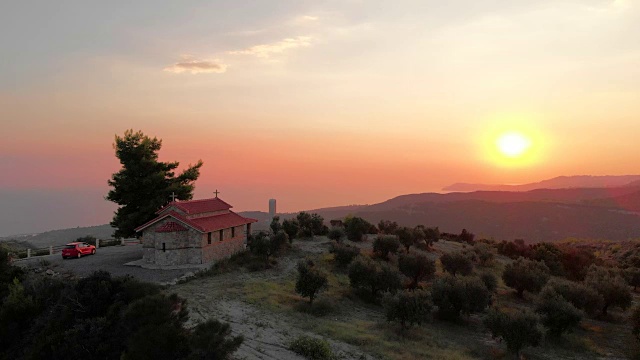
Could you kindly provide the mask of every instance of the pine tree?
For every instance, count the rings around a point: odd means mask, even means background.
[[[116,156],[122,165],[122,169],[113,175],[108,183],[112,188],[106,197],[107,200],[117,203],[120,207],[116,211],[114,217],[110,224],[117,229],[113,235],[117,238],[137,237],[135,228],[153,219],[156,211],[170,201],[169,196],[174,192],[178,200],[191,200],[194,187],[194,183],[199,176],[203,162],[199,161],[194,165],[189,167],[176,177],[174,170],[179,166],[179,162],[158,162],[158,153],[163,142],[159,139],[148,137],[140,131],[127,130],[122,138],[116,135],[114,146]]]

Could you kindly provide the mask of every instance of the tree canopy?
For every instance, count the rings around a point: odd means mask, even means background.
[[[116,155],[123,167],[118,172],[114,173],[108,183],[112,188],[105,198],[119,205],[110,224],[117,229],[113,235],[117,238],[137,237],[135,228],[153,219],[156,211],[170,201],[169,196],[174,192],[178,200],[191,200],[194,187],[194,183],[200,175],[201,161],[187,167],[183,172],[176,176],[175,171],[179,167],[179,162],[164,162],[158,161],[158,153],[162,145],[162,139],[152,138],[139,131],[127,130],[122,138],[116,134],[114,146]]]

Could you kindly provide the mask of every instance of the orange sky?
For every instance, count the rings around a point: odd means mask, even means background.
[[[201,159],[205,162],[195,197],[208,197],[215,188],[238,210],[266,210],[268,198],[276,198],[281,212],[345,204],[379,202],[396,195],[437,190],[454,182],[523,183],[561,175],[638,174],[640,121],[640,5],[630,0],[540,1],[500,3],[487,0],[452,1],[346,2],[278,1],[240,8],[226,2],[196,1],[188,5],[152,2],[120,7],[72,2],[40,9],[16,2],[0,15],[0,43],[5,61],[0,66],[0,167],[7,170],[0,179],[0,194],[5,197],[0,213],[13,218],[0,225],[5,233],[29,231],[32,227],[20,220],[50,199],[42,196],[87,191],[96,210],[89,219],[73,213],[67,219],[45,222],[38,228],[108,222],[113,206],[100,198],[108,191],[106,180],[119,168],[111,146],[114,136],[132,128],[163,139],[162,159],[186,164]],[[507,166],[490,149],[503,131],[519,131],[533,140],[529,161],[513,161]],[[15,203],[24,197],[24,213],[15,214]],[[67,195],[54,201],[75,201]]]

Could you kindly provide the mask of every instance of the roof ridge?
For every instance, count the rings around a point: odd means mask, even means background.
[[[189,200],[175,201],[170,202],[169,204],[174,203],[186,203],[201,202],[206,201],[217,200],[225,203],[228,204],[223,200],[217,197],[213,197],[215,198],[196,199]]]

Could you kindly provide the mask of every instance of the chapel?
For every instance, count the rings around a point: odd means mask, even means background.
[[[219,198],[216,191],[215,198],[184,201],[176,201],[175,199],[157,212],[157,217],[134,230],[142,233],[141,240],[143,247],[143,261],[150,264],[165,266],[204,264],[226,258],[244,249],[246,244],[247,234],[251,234],[251,224],[258,220],[244,217],[230,210],[232,206]]]

